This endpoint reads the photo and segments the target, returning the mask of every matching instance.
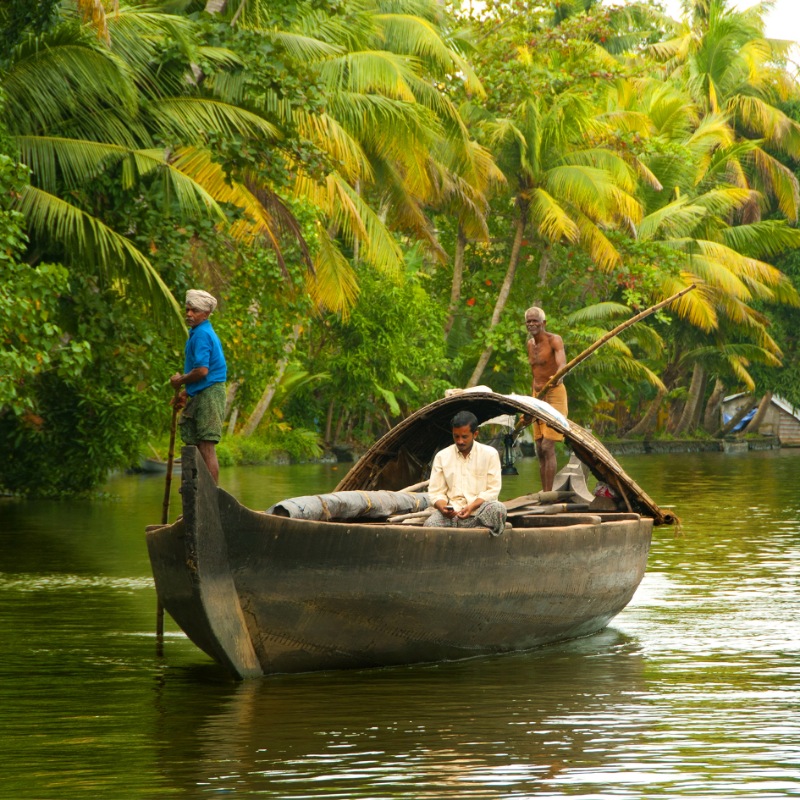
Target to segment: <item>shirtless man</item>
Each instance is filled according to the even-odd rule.
[[[535,397],[547,381],[567,363],[562,338],[545,330],[546,318],[545,312],[540,308],[535,306],[528,309],[525,314],[525,321],[529,336],[527,343],[528,358],[532,372],[532,395]],[[534,437],[543,492],[552,490],[557,464],[554,442],[563,440],[564,436],[538,420],[534,422]],[[566,417],[568,412],[567,393],[560,379],[547,392],[541,399],[550,404]]]

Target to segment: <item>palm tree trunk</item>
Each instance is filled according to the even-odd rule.
[[[459,223],[454,257],[453,272],[448,318],[445,324],[444,331],[445,340],[451,329],[455,319],[456,311],[460,298],[463,279],[464,256],[466,240],[462,225]]]
[[[248,437],[252,435],[258,427],[270,405],[294,351],[301,331],[301,326],[297,323],[293,328],[292,334],[284,346],[284,355],[278,363],[275,376],[267,385],[260,399],[242,431],[243,436]]]
[[[718,421],[720,418],[720,408],[726,389],[725,384],[717,377],[714,388],[707,402],[703,418],[703,427],[706,432],[711,433],[715,431],[718,427]]]
[[[666,389],[659,389],[656,396],[651,403],[647,411],[640,421],[622,437],[627,438],[650,434],[654,429],[659,411],[666,393]]]
[[[717,430],[714,435],[715,438],[724,438],[749,412],[753,408],[754,400],[752,396],[747,396],[743,402],[743,404],[740,409],[732,418],[729,422]]]
[[[226,396],[226,402],[225,406],[224,419],[227,419],[231,411],[239,385],[239,381],[233,381],[228,386]]]
[[[227,7],[227,0],[207,0],[205,8],[206,13],[215,14],[224,13]]]
[[[518,265],[521,248],[527,221],[527,207],[519,203],[519,213],[516,223],[516,229],[508,269],[496,301],[489,327],[490,334],[498,324],[508,299]],[[481,354],[472,375],[467,383],[467,388],[476,386],[480,380],[493,352],[493,347],[489,344]]]
[[[761,399],[758,409],[753,417],[743,431],[741,435],[749,434],[753,434],[757,433],[764,419],[772,401],[773,396],[773,392],[766,392]]]
[[[332,428],[333,420],[334,406],[335,402],[334,399],[331,399],[327,413],[326,418],[325,436],[324,440],[327,444],[331,443]]]
[[[705,377],[706,375],[704,367],[698,362],[696,362],[693,369],[691,382],[686,402],[680,419],[675,430],[676,435],[684,434],[688,432],[692,429],[694,421],[697,417],[704,391],[706,381]]]

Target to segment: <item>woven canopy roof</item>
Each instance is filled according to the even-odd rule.
[[[526,415],[540,420],[561,433],[578,458],[585,463],[598,480],[603,481],[616,490],[631,509],[654,519],[656,524],[670,524],[677,521],[672,513],[660,508],[622,468],[607,449],[591,433],[565,418],[548,404],[525,395],[501,395],[481,387],[475,390],[465,390],[434,402],[413,413],[378,440],[361,458],[336,487],[336,491],[385,489],[397,491],[427,479],[430,474],[430,466],[435,453],[452,443],[451,418],[460,410],[472,411],[481,423],[501,415]]]

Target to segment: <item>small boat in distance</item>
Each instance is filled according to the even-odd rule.
[[[147,543],[159,600],[188,637],[237,679],[276,673],[421,663],[522,650],[599,631],[627,605],[644,575],[653,525],[673,523],[674,515],[659,508],[590,433],[564,418],[548,404],[527,396],[497,394],[483,388],[454,394],[420,409],[379,439],[350,470],[332,494],[285,500],[266,511],[250,510],[214,483],[195,447],[182,448],[182,517],[172,524],[148,526]],[[562,432],[574,456],[609,489],[596,499],[587,489],[584,470],[572,462],[558,474],[553,492],[532,494],[506,501],[510,524],[500,536],[492,537],[486,529],[429,528],[417,524],[428,503],[427,494],[403,490],[427,480],[434,453],[453,442],[449,420],[460,409],[474,412],[480,423],[507,414],[535,417]]]
[[[142,473],[163,475],[166,474],[168,467],[168,462],[160,459],[148,458],[141,458],[138,467],[138,471]],[[173,460],[173,474],[177,474],[181,472],[182,465],[181,458]]]

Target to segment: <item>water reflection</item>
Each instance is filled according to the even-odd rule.
[[[314,796],[315,791],[334,797],[496,797],[499,791],[529,792],[578,764],[592,762],[587,756],[597,723],[617,728],[612,737],[624,736],[624,718],[617,716],[631,694],[644,692],[643,663],[636,640],[613,630],[597,636],[530,654],[410,668],[304,675],[248,682],[228,689],[210,688],[198,702],[195,680],[164,682],[160,696],[161,708],[180,707],[196,737],[183,752],[175,753],[174,715],[163,714],[164,771],[183,790],[197,786],[276,797]],[[592,718],[589,727],[575,722]]]
[[[586,639],[529,653],[440,665],[357,672],[274,677],[236,686],[168,621],[164,660],[156,659],[153,632],[155,602],[143,534],[145,525],[158,520],[164,483],[157,478],[117,477],[109,485],[107,499],[64,503],[0,501],[0,780],[3,797],[30,800],[205,798],[221,794],[299,800],[303,798],[756,798],[766,800],[800,795],[800,498],[796,490],[800,450],[735,455],[711,454],[629,457],[620,460],[657,502],[674,505],[684,524],[682,536],[667,527],[656,530],[646,575],[632,602],[607,631]],[[332,488],[342,475],[330,466],[223,470],[222,483],[250,506],[261,509],[284,497]],[[505,496],[520,494],[535,484],[536,461],[520,462],[520,476],[506,481]]]

